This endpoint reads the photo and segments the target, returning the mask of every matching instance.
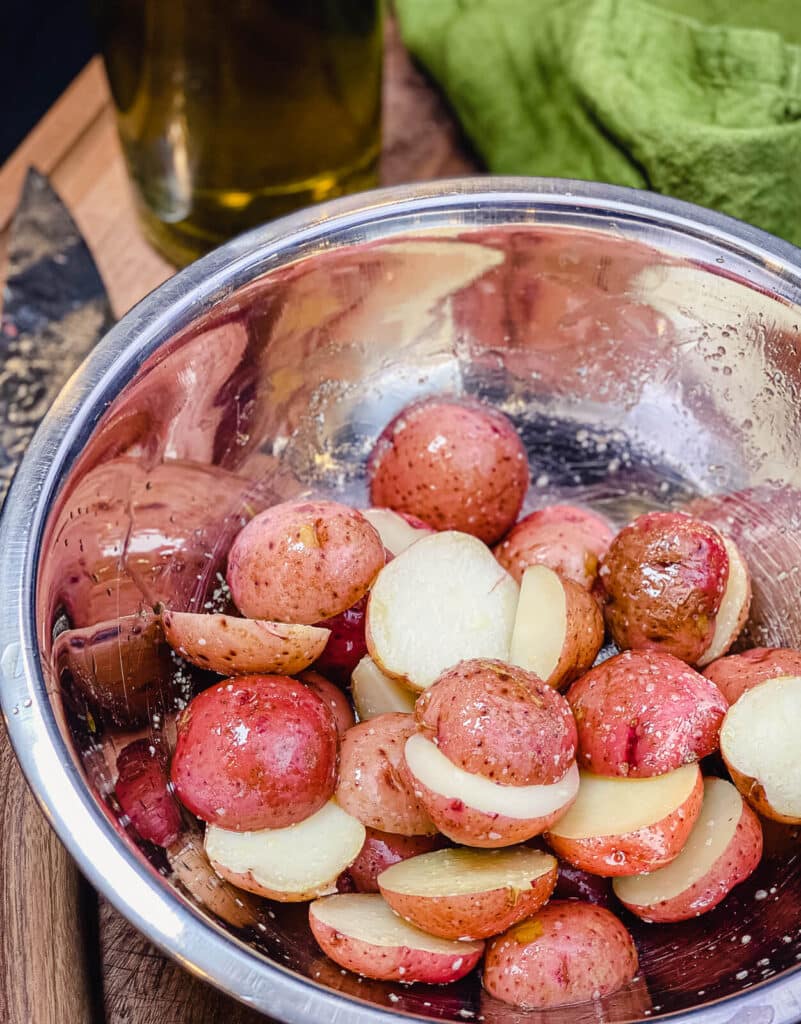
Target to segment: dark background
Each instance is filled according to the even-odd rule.
[[[87,0],[0,0],[0,164],[4,161],[95,52],[95,45]]]

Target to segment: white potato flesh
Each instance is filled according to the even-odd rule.
[[[764,682],[745,692],[728,711],[721,730],[721,752],[728,765],[746,777],[755,779],[762,786],[767,801],[776,812],[789,818],[801,818],[801,758],[799,754],[798,724],[801,719],[801,677],[786,676]]]
[[[369,655],[364,655],[354,670],[351,677],[351,695],[360,721],[365,721],[382,714],[395,712],[410,713],[414,711],[417,694],[382,672]]]
[[[556,836],[573,839],[624,835],[658,823],[681,807],[690,796],[698,781],[699,769],[695,763],[662,775],[641,779],[604,777],[581,771],[577,799],[566,813],[549,831]]]
[[[414,527],[400,515],[390,509],[380,508],[373,508],[362,511],[364,515],[377,531],[385,547],[394,556],[398,555],[413,543],[425,536],[429,535],[433,532],[431,528],[423,529]]]
[[[335,891],[337,878],[356,858],[366,838],[366,830],[362,824],[343,810],[333,801],[329,801],[317,812],[299,823],[280,829],[266,829],[249,832],[235,832],[212,825],[207,826],[205,837],[205,850],[212,864],[224,870],[225,877],[236,875],[250,876],[257,885],[273,893],[300,896],[321,895]]]
[[[722,537],[729,557],[729,573],[723,598],[715,622],[715,626],[710,646],[699,661],[699,665],[705,666],[725,654],[739,634],[744,624],[743,617],[751,598],[750,579],[747,568],[736,546],[728,538]]]
[[[511,642],[510,661],[547,681],[556,669],[564,646],[567,630],[567,603],[565,591],[560,576],[545,565],[535,565],[527,568],[522,577],[519,599]]]
[[[650,906],[677,897],[703,878],[723,854],[734,836],[743,811],[743,800],[736,788],[730,782],[717,778],[707,778],[704,782],[704,794],[701,812],[685,845],[676,859],[666,866],[648,874],[616,878],[613,883],[614,890],[623,902],[637,906]]]
[[[520,846],[497,850],[460,848],[439,850],[401,861],[380,874],[380,884],[383,889],[398,893],[428,897],[459,896],[505,889],[521,892],[530,890],[534,880],[552,871],[557,863],[554,857],[541,851]]]
[[[448,940],[429,935],[405,921],[394,913],[379,894],[340,894],[313,902],[309,912],[322,923],[342,934],[375,946],[395,948],[401,947],[437,954],[460,954],[477,952],[483,948],[483,943],[479,942]]]
[[[456,531],[445,531],[426,536],[409,547],[381,570],[371,592],[367,612],[367,642],[370,655],[383,671],[419,690],[429,688],[444,670],[463,660],[475,658],[492,658],[508,661],[519,590],[515,581],[498,564],[489,548],[475,537]]]
[[[574,763],[559,781],[546,785],[511,786],[502,785],[476,774],[466,772],[451,762],[434,743],[419,733],[408,738],[405,747],[405,760],[411,774],[433,792],[443,797],[460,800],[468,807],[487,814],[499,814],[513,819],[528,820],[549,816],[567,804],[575,797],[579,784],[579,771]]]

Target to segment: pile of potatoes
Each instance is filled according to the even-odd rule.
[[[310,928],[323,951],[340,966],[374,979],[441,984],[460,979],[483,961],[483,985],[492,996],[524,1008],[545,1008],[598,998],[629,984],[637,973],[637,948],[623,923],[608,910],[584,901],[552,899],[560,867],[613,880],[614,891],[627,911],[648,922],[677,922],[709,911],[756,868],[763,850],[759,814],[784,822],[801,823],[801,763],[796,756],[796,721],[801,710],[801,652],[761,649],[725,656],[747,621],[751,596],[749,571],[733,542],[702,520],[675,511],[642,514],[618,533],[595,512],[559,504],[518,519],[530,480],[526,453],[511,423],[500,412],[477,403],[434,398],[407,407],[384,429],[368,461],[371,508],[362,512],[328,500],[291,501],[260,512],[241,529],[227,556],[227,581],[238,614],[196,614],[161,607],[160,627],[177,656],[222,678],[195,696],[179,717],[172,757],[156,744],[133,743],[118,755],[116,797],[141,838],[172,848],[192,814],[205,825],[204,851],[219,878],[254,895],[280,901],[309,901]],[[732,780],[702,774],[702,760],[719,750]],[[607,640],[620,652],[598,659]]]

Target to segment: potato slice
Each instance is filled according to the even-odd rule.
[[[382,714],[396,712],[412,714],[414,710],[417,694],[382,672],[369,655],[364,655],[351,676],[351,694],[360,721],[366,721]]]
[[[404,860],[382,872],[378,878],[379,888],[387,903],[402,917],[430,934],[452,939],[479,939],[498,934],[536,911],[548,900],[555,886],[558,872],[556,859],[541,851],[525,847],[515,847],[501,850],[446,849],[420,855]]]
[[[454,942],[430,935],[405,922],[393,912],[379,894],[338,894],[314,901],[309,908],[310,926],[316,940],[325,953],[340,966],[369,978],[410,983],[445,984],[455,981],[469,973],[479,961],[484,949],[484,942]]]
[[[554,570],[544,565],[532,565],[523,574],[511,643],[510,662],[532,672],[555,688],[560,688],[575,680],[591,667],[603,643],[604,635],[603,618],[597,603],[590,593],[572,581],[561,578]]]
[[[498,565],[489,548],[476,538],[456,531],[446,531],[423,538],[408,548],[381,570],[370,594],[367,616],[367,644],[370,655],[382,671],[418,690],[424,690],[436,680],[442,671],[460,661],[473,658],[495,658],[508,661],[519,588],[513,579]]]
[[[359,854],[366,835],[364,826],[344,811],[332,800],[311,816],[296,824],[280,829],[267,829],[251,832],[232,832],[210,824],[206,829],[205,850],[214,868],[222,878],[247,891],[281,902],[299,902],[336,891],[337,878]]]
[[[654,870],[667,864],[679,854],[700,811],[703,793],[702,775],[696,763],[665,774],[642,779],[609,778],[582,772],[578,796],[570,809],[551,828],[546,838],[557,855],[583,870],[603,876],[631,875]]]
[[[421,538],[434,532],[433,528],[416,517],[396,512],[388,508],[371,508],[361,512],[377,531],[386,549],[394,556],[398,555],[413,543]]]
[[[721,753],[739,791],[758,812],[772,819],[789,824],[801,824],[801,759],[798,755],[798,723],[801,718],[801,676],[789,676],[766,681],[745,692],[728,711],[721,730]]]
[[[699,666],[704,666],[721,657],[727,652],[739,635],[745,625],[750,609],[752,594],[750,573],[744,560],[734,543],[726,537],[722,536],[723,542],[729,557],[729,574],[722,601],[716,617],[714,631],[710,645],[698,662]]]
[[[161,621],[166,639],[175,652],[198,667],[227,675],[253,673],[293,675],[308,667],[322,654],[331,633],[329,629],[308,625],[287,624],[263,620],[239,618],[222,614],[199,614],[164,610],[161,614]]]
[[[613,882],[614,891],[623,904],[636,915],[650,922],[672,922],[690,919],[710,910],[724,899],[733,887],[748,877],[758,864],[762,853],[762,833],[759,820],[732,784],[719,778],[706,778],[704,782],[704,797],[701,812],[686,844],[675,860],[665,867],[648,874],[617,878]]]

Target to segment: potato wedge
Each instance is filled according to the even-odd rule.
[[[366,721],[379,715],[393,712],[410,714],[414,712],[417,693],[382,672],[368,654],[358,664],[351,677],[351,693],[356,711],[360,721]]]
[[[729,558],[729,570],[725,591],[715,621],[714,631],[710,645],[698,661],[698,665],[705,666],[724,655],[729,649],[742,631],[748,618],[752,597],[750,572],[738,548],[727,536],[721,536]]]

